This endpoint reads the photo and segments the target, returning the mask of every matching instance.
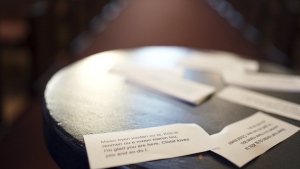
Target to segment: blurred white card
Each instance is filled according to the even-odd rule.
[[[133,130],[118,132],[101,134],[85,135],[84,139],[86,146],[90,168],[94,169],[97,168],[105,168],[149,161],[154,160],[163,159],[187,155],[207,151],[218,147],[215,141],[199,126],[195,124],[174,124],[164,126],[149,128]]]
[[[215,87],[207,85],[195,82],[181,78],[177,76],[171,76],[167,74],[163,73],[159,73],[153,74],[154,73],[143,74],[135,74],[127,77],[128,82],[132,82],[147,88],[160,92],[187,102],[197,105],[204,101],[205,99],[215,91]]]
[[[270,96],[266,95],[256,92],[236,87],[227,87],[221,91],[217,94],[217,97],[225,100],[228,101],[253,108],[282,116],[300,121],[300,105],[298,104],[287,101]]]
[[[159,69],[152,69],[154,68],[148,69],[139,68],[137,69],[135,68],[130,71],[121,71],[120,73],[126,76],[127,80],[131,82],[135,83],[148,88],[168,95],[193,104],[197,105],[201,103],[205,99],[215,91],[215,87],[199,83],[184,79],[174,73],[165,70]],[[126,70],[127,64],[125,67],[121,67],[125,65],[116,65],[113,70]],[[128,70],[130,69],[132,68],[128,68]]]
[[[244,73],[228,72],[224,72],[222,75],[224,82],[227,84],[250,88],[256,89],[260,89],[277,91],[296,92],[300,92],[300,76],[286,75],[277,74],[263,73]]]
[[[225,127],[220,133],[211,136],[219,143],[220,147],[213,150],[212,151],[222,156],[230,161],[239,167],[241,167],[256,157],[262,154],[274,146],[288,138],[294,134],[299,131],[299,127],[293,125],[267,115],[259,112],[249,117],[234,123]]]
[[[224,71],[244,72],[249,71],[257,71],[259,68],[259,63],[256,61],[248,59],[241,58],[234,54],[226,52],[196,52],[191,55],[191,56],[183,58],[177,63],[181,66],[188,67],[193,69],[207,71],[221,73]]]
[[[174,68],[166,69],[164,68],[151,66],[143,64],[140,64],[132,62],[120,62],[113,65],[113,67],[109,70],[112,72],[120,74],[127,76],[137,73],[141,74],[142,73],[146,74],[147,73],[163,73],[168,74],[172,76],[177,76],[182,77],[184,73],[183,69],[179,68]]]

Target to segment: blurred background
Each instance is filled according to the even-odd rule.
[[[146,1],[126,0],[0,0],[0,7],[0,133],[0,163],[6,168],[57,168],[48,153],[43,142],[41,115],[41,102],[45,86],[50,77],[59,69],[79,59],[94,53],[112,49],[153,45],[175,45],[191,47],[201,49],[210,49],[225,50],[243,55],[250,58],[268,61],[292,70],[296,72],[300,72],[300,0],[199,0],[189,4],[183,7],[180,0]],[[182,22],[186,27],[198,24],[200,29],[188,29],[189,35],[180,32],[182,26],[178,25],[179,32],[169,37],[168,33],[173,31],[173,24],[185,19],[183,14],[189,16],[191,22]],[[146,32],[152,32],[147,36],[137,35],[142,28]],[[198,37],[203,41],[192,39],[194,43],[184,38],[189,36]],[[155,11],[156,18],[151,16],[144,11]],[[210,34],[203,37],[209,27],[202,25],[211,25]],[[230,46],[226,46],[233,39],[238,42]],[[164,20],[166,16],[171,17],[173,22]],[[217,32],[228,35],[227,37],[219,36]],[[238,37],[243,43],[239,46]],[[175,15],[171,12],[165,13],[169,10],[173,11]],[[144,23],[143,28],[138,23]],[[170,25],[163,24],[162,20]],[[156,19],[158,23],[152,23]],[[156,30],[159,34],[152,30]]]

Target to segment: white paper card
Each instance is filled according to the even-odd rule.
[[[168,74],[171,76],[177,76],[182,77],[184,73],[183,69],[177,68],[171,68],[167,69],[159,67],[155,67],[147,65],[144,65],[132,62],[119,62],[115,64],[114,64],[110,71],[116,73],[121,74],[125,76],[129,76],[133,75],[137,73],[139,74],[160,73]]]
[[[83,137],[86,145],[90,167],[93,169],[98,168],[104,168],[124,165],[154,160],[163,159],[187,155],[207,151],[218,147],[214,140],[199,126],[195,124],[175,124],[171,125],[149,128],[102,134],[86,135]]]
[[[183,58],[177,63],[182,66],[191,68],[193,69],[207,71],[221,73],[225,71],[243,72],[248,71],[257,71],[259,68],[259,64],[258,62],[253,60],[240,58],[235,55],[231,53],[223,52],[196,52],[191,55],[191,56]]]
[[[272,90],[277,91],[298,92],[300,91],[300,76],[288,75],[273,74],[267,73],[242,73],[230,72],[226,72],[222,74],[222,75],[224,82],[227,84],[256,89]]]
[[[225,100],[228,101],[253,108],[282,116],[300,121],[300,105],[298,104],[287,101],[270,96],[259,93],[252,91],[235,87],[227,87],[221,91],[217,94],[217,97]]]
[[[169,69],[157,68],[135,64],[136,63],[121,62],[114,65],[111,69],[111,71],[121,74],[125,76],[127,81],[132,82],[137,84],[168,95],[193,104],[199,104],[207,97],[214,92],[215,88],[211,86],[183,79],[181,76],[184,72],[179,69]]]
[[[135,74],[127,77],[128,82],[129,81],[140,85],[151,89],[168,95],[193,104],[197,105],[201,103],[201,102],[215,91],[215,87],[207,85],[187,80],[181,78],[177,76],[171,76],[167,74],[163,73],[155,73],[157,74],[148,73],[146,74]]]
[[[295,126],[262,113],[259,112],[243,120],[237,122],[225,127],[220,133],[211,136],[217,141],[220,146],[219,148],[212,150],[214,152],[222,156],[230,161],[239,167],[241,167],[251,160],[267,151],[269,149],[296,133],[300,129]]]

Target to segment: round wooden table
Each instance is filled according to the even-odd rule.
[[[143,64],[169,68],[174,67],[179,59],[188,56],[197,50],[180,47],[145,47],[125,50],[116,50],[99,53],[76,62],[57,72],[48,83],[45,91],[43,111],[45,139],[50,153],[54,159],[61,168],[89,168],[83,135],[103,133],[159,126],[177,123],[197,123],[211,135],[220,132],[225,126],[254,114],[257,110],[232,103],[219,99],[213,95],[197,107],[138,86],[124,82],[124,76],[110,73],[109,69],[118,61],[131,61]],[[247,164],[242,168],[296,168],[300,166],[300,134],[299,132]],[[237,168],[236,166],[224,158],[212,152],[200,153],[176,158],[141,163],[123,166],[123,168],[141,169],[150,168],[210,168],[214,169]],[[214,85],[219,92],[224,86],[219,73],[210,73],[186,69],[184,74],[184,78],[210,85]],[[259,92],[297,103],[300,103],[300,93],[287,93],[281,92],[259,91]],[[292,73],[282,67],[266,63],[261,63],[260,72]],[[271,114],[270,115],[300,127],[300,122]]]

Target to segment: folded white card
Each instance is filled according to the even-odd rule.
[[[224,82],[227,84],[245,87],[257,89],[272,90],[279,91],[300,92],[300,76],[288,75],[273,74],[267,73],[244,73],[228,72],[224,72],[222,75]]]
[[[227,87],[221,91],[217,94],[217,97],[225,100],[228,101],[253,108],[282,116],[300,121],[300,105],[298,104],[287,101],[270,96],[266,95],[256,92],[236,87]]]
[[[153,160],[163,159],[187,155],[207,151],[218,147],[214,140],[199,126],[195,124],[174,124],[164,126],[149,128],[102,134],[86,135],[85,134],[84,139],[87,151],[90,168],[94,169],[97,168],[104,168],[124,165],[143,162]]]
[[[250,71],[256,71],[260,68],[258,62],[253,60],[240,58],[235,55],[231,53],[225,52],[196,52],[191,55],[191,56],[183,58],[177,63],[182,66],[192,68],[192,69],[208,71],[222,73],[220,72],[227,71],[241,72]]]
[[[213,150],[212,151],[222,156],[230,161],[239,167],[241,167],[251,160],[267,151],[269,149],[296,133],[300,129],[295,126],[262,113],[259,112],[245,119],[232,124],[225,127],[220,133],[211,136],[219,143],[220,147]]]
[[[201,103],[201,102],[215,91],[215,87],[199,83],[184,79],[172,72],[160,69],[146,68],[148,69],[139,68],[135,68],[132,70],[139,70],[137,71],[116,71],[124,75],[125,75],[128,81],[132,82],[151,89],[168,95],[185,101],[196,105]],[[124,65],[116,65],[113,70],[124,70]]]

